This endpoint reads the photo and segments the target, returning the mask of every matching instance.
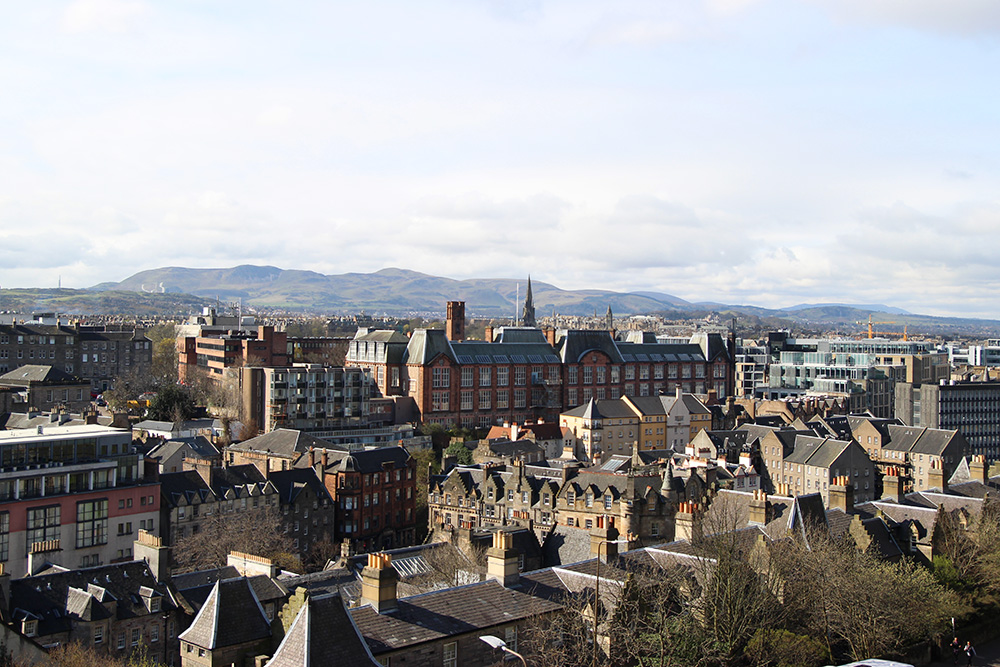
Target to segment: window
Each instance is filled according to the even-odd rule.
[[[473,390],[462,390],[460,393],[460,410],[473,410]]]
[[[436,367],[432,369],[432,386],[435,388],[448,388],[450,385],[450,369],[446,367]]]
[[[463,367],[461,370],[461,387],[472,387],[474,382],[473,375],[473,368],[469,367]]]
[[[56,505],[27,510],[27,535],[26,546],[30,549],[31,545],[36,543],[60,538],[60,506]]]
[[[131,646],[135,647],[138,645],[141,638],[141,628],[133,628],[131,631]]]
[[[490,410],[492,402],[491,398],[491,393],[489,390],[479,391],[479,410]]]
[[[568,369],[568,384],[573,385],[578,384],[578,367],[574,366],[570,366]]]
[[[152,625],[150,632],[150,642],[153,643],[158,642],[159,638],[159,625]]]
[[[450,642],[443,645],[443,656],[442,667],[458,667],[458,661],[457,642]]]
[[[107,499],[77,502],[77,524],[76,547],[80,548],[103,544],[107,543],[107,527],[108,505]]]
[[[498,367],[496,370],[496,382],[497,386],[507,386],[509,379],[509,367]]]
[[[122,651],[125,647],[126,643],[125,631],[121,631],[118,635],[117,642],[117,649]],[[187,644],[187,649],[189,653],[191,650],[191,645]]]
[[[509,395],[507,389],[501,389],[497,390],[496,399],[496,407],[499,409],[509,409]]]
[[[445,391],[432,391],[432,411],[446,411],[450,409],[450,401],[449,392]]]
[[[479,370],[479,385],[482,387],[487,387],[491,386],[492,382],[491,375],[491,368],[487,367],[481,367]]]
[[[526,383],[526,368],[522,366],[519,366],[514,368],[514,386],[524,386]]]
[[[510,626],[505,629],[505,641],[509,649],[515,651],[517,650],[517,630],[516,626]]]
[[[612,503],[613,499],[611,495],[605,495],[604,498],[604,506],[606,510],[608,510],[612,509]]]
[[[0,561],[4,561],[8,560],[9,554],[9,512],[0,512]]]
[[[93,629],[93,643],[96,645],[103,643],[103,638],[104,630],[103,626],[95,626]]]

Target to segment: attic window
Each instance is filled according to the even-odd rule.
[[[37,634],[37,623],[38,623],[36,619],[25,619],[23,623],[23,634],[27,637],[35,637]]]

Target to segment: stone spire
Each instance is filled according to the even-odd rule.
[[[528,278],[526,294],[522,315],[522,326],[529,327],[535,327],[537,326],[533,301],[530,275]]]
[[[612,332],[614,331],[613,316],[611,305],[609,304],[606,316],[606,327],[608,331]]]

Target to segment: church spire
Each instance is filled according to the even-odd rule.
[[[606,316],[606,326],[607,330],[613,332],[614,330],[614,321],[612,309],[610,304],[609,304]]]
[[[533,300],[530,276],[529,274],[527,285],[526,295],[523,308],[522,317],[522,326],[529,327],[536,327],[535,309],[533,304]]]

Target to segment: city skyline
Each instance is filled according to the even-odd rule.
[[[467,3],[297,3],[294,12],[265,2],[145,2],[141,0],[80,0],[12,6],[1,29],[0,85],[8,93],[0,114],[0,287],[87,287],[163,265],[209,268],[258,263],[334,274],[397,267],[454,278],[531,278],[564,288],[664,292],[687,300],[783,307],[805,302],[882,303],[919,313],[994,318],[1000,273],[989,250],[1000,226],[995,85],[1000,7],[980,0],[922,1],[742,0],[598,3],[501,0]]]

